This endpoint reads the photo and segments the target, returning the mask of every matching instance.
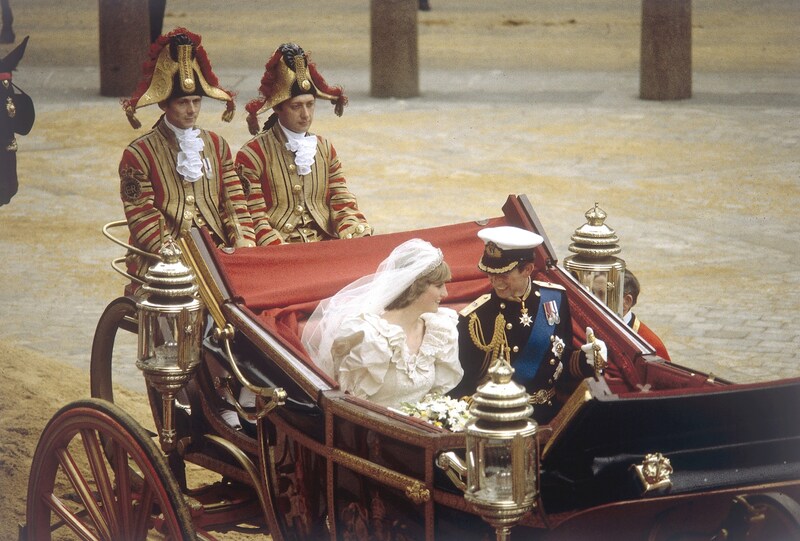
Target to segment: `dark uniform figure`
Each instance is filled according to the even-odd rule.
[[[599,339],[578,349],[572,348],[572,324],[565,289],[560,285],[532,280],[534,249],[544,240],[533,232],[513,227],[498,227],[481,230],[478,234],[485,243],[484,253],[478,266],[489,278],[494,291],[479,298],[461,311],[458,325],[460,359],[465,372],[462,381],[449,395],[458,397],[473,394],[476,388],[487,380],[487,372],[492,362],[500,356],[509,359],[514,370],[514,380],[526,388],[534,409],[534,418],[540,423],[548,423],[561,407],[560,398],[569,394],[582,379],[596,375],[603,368],[594,359],[606,359],[605,346]]]

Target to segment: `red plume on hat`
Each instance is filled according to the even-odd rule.
[[[258,115],[297,95],[310,94],[329,101],[335,106],[334,111],[337,116],[341,116],[349,100],[341,87],[328,85],[307,53],[296,44],[288,43],[280,45],[267,62],[259,90],[259,96],[246,104],[245,108],[248,112],[247,121],[250,132],[254,135],[259,132]]]
[[[235,106],[233,93],[219,86],[219,82],[213,71],[207,55],[201,44],[201,36],[193,33],[184,28],[176,28],[171,32],[158,38],[150,47],[149,58],[142,66],[143,76],[130,99],[122,100],[123,108],[132,126],[136,129],[142,125],[135,116],[135,111],[139,108],[164,101],[172,97],[187,95],[200,95],[226,102],[226,109],[222,116],[223,121],[229,122],[232,118]]]

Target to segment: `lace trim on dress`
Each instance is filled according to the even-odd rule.
[[[451,332],[442,320],[442,317],[451,317],[432,313],[422,315],[426,327],[422,342],[417,353],[409,352],[406,343],[406,335],[400,326],[392,324],[381,317],[373,314],[363,314],[364,320],[370,323],[387,341],[391,354],[390,362],[395,365],[397,370],[406,374],[413,382],[420,382],[426,374],[435,369],[436,361],[442,358],[447,346],[452,340]]]

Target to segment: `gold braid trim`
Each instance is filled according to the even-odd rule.
[[[486,343],[480,320],[474,312],[470,317],[468,328],[469,328],[470,338],[477,348],[486,353],[480,373],[485,374],[493,360],[505,354],[508,360],[509,349],[505,332],[505,319],[502,313],[496,317],[492,337],[490,341]]]

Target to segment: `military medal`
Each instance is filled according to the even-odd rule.
[[[558,306],[556,300],[552,300],[544,303],[543,307],[547,322],[550,325],[552,325],[560,323],[560,319],[558,311]]]
[[[533,321],[533,320],[529,314],[527,308],[523,306],[521,311],[520,322],[521,324],[526,327],[530,327]]]
[[[524,294],[520,299],[521,307],[521,315],[519,320],[521,325],[526,327],[530,327],[534,319],[529,315],[527,307],[525,305],[525,301],[530,293],[531,289],[531,281],[529,280],[526,290]]]

